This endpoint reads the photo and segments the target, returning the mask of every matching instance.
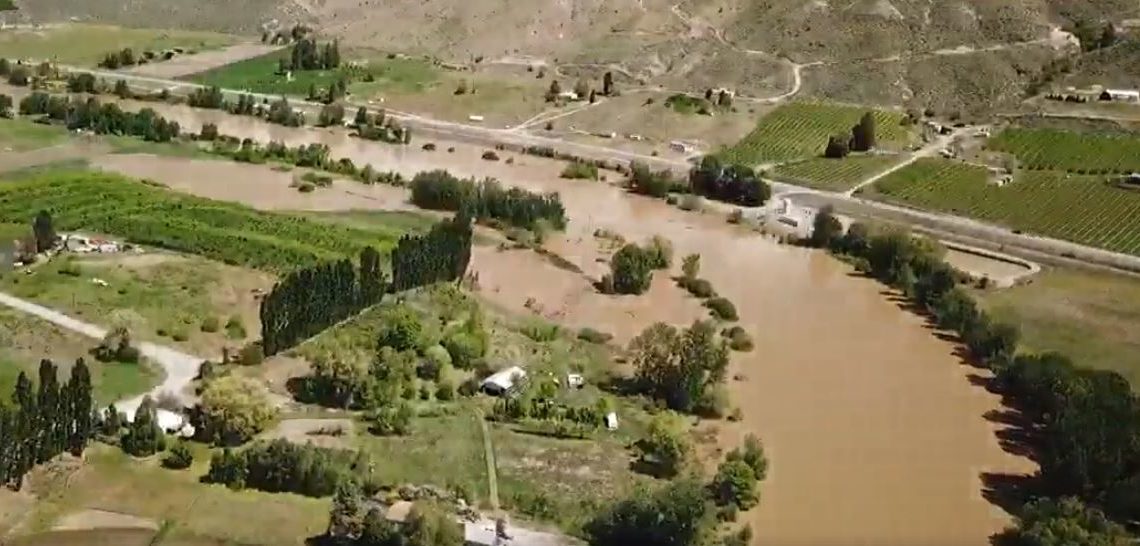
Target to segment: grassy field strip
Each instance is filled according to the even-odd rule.
[[[860,155],[841,159],[817,158],[777,166],[771,173],[775,179],[798,185],[829,191],[845,191],[855,186],[861,181],[885,170],[906,157],[902,155]]]
[[[131,48],[137,57],[141,57],[144,51],[159,52],[177,47],[198,51],[223,47],[241,41],[239,37],[218,33],[177,30],[125,28],[105,25],[69,23],[54,25],[38,30],[7,30],[0,34],[0,52],[9,59],[53,60],[58,63],[93,67],[108,53],[117,52],[125,48]]]
[[[1011,228],[1140,256],[1140,192],[1115,187],[1104,175],[1082,175],[1053,171],[1021,171],[1010,185],[1003,187],[988,182],[988,174],[984,168],[936,158],[925,158],[875,183],[872,196],[902,204],[968,216],[1005,225]]]
[[[480,426],[487,470],[489,499],[490,504],[493,511],[498,512],[500,508],[499,494],[498,493],[497,473],[494,450],[486,419],[481,410],[477,410],[477,415]]]
[[[831,135],[849,135],[851,129],[868,110],[864,108],[818,103],[801,102],[782,106],[760,119],[755,129],[736,144],[723,151],[721,155],[728,161],[753,165],[769,162],[781,162],[821,156]],[[911,132],[903,125],[904,115],[897,112],[873,110],[877,128],[878,146],[888,149],[902,147],[911,139]]]

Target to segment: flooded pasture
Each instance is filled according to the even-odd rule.
[[[599,296],[591,285],[606,269],[607,252],[592,234],[605,228],[638,243],[659,234],[673,241],[676,263],[687,253],[701,253],[702,275],[735,304],[744,326],[757,342],[754,352],[734,354],[731,374],[744,376],[728,386],[745,417],[741,425],[722,429],[731,446],[743,432],[755,432],[764,440],[771,464],[759,508],[741,517],[754,527],[757,543],[791,545],[844,544],[987,544],[989,536],[1011,522],[1009,516],[983,498],[982,472],[1032,472],[1031,462],[1002,451],[984,414],[999,407],[998,398],[970,382],[970,375],[982,374],[955,355],[955,344],[935,336],[923,319],[903,309],[881,285],[856,275],[851,268],[819,252],[780,245],[709,215],[688,214],[659,201],[631,195],[607,183],[561,180],[559,163],[517,155],[515,165],[481,160],[482,148],[455,143],[454,154],[444,151],[450,144],[437,142],[438,152],[360,141],[332,131],[275,127],[246,118],[160,105],[162,113],[194,131],[202,122],[214,122],[223,134],[297,144],[318,141],[330,145],[333,157],[349,157],[357,163],[408,174],[441,167],[463,176],[493,176],[510,185],[560,193],[571,222],[565,233],[551,236],[545,246],[581,271],[557,267],[533,252],[476,248],[472,268],[486,297],[511,308],[532,310],[567,324],[612,332],[623,343],[655,320],[684,324],[705,315],[698,302],[673,286],[665,272],[658,272],[651,292],[639,297]],[[202,163],[180,161],[179,169],[151,168],[150,177],[189,192],[221,197],[219,186],[247,184],[261,189],[228,196],[254,204],[256,194],[274,191],[290,193],[285,179],[259,182],[247,167],[229,163],[210,167],[209,177],[186,174]],[[100,162],[100,166],[142,176],[129,157],[124,164]]]

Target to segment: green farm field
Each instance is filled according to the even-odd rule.
[[[1013,229],[1140,256],[1140,192],[1118,188],[1104,175],[1079,175],[1056,171],[1021,171],[1009,185],[1002,187],[989,183],[987,170],[983,167],[935,158],[925,158],[876,182],[869,195],[874,198],[915,207],[958,214],[1000,224]]]
[[[279,61],[288,58],[291,51],[287,48],[280,51],[234,63],[186,78],[194,82],[224,88],[248,90],[254,92],[274,94],[307,96],[311,86],[323,91],[340,78],[344,78],[352,85],[348,88],[355,95],[370,95],[379,91],[422,92],[438,78],[437,71],[429,62],[413,59],[387,59],[371,61],[352,68],[345,67],[329,70],[316,70],[294,71],[292,81],[278,73]],[[372,82],[364,82],[370,74]]]
[[[1128,173],[1140,171],[1140,135],[1124,133],[1117,134],[1085,133],[1052,129],[1035,129],[1011,128],[1003,131],[987,143],[987,148],[996,151],[1007,152],[1017,157],[1023,167],[1040,170],[1060,170],[1078,173]]]
[[[738,163],[755,164],[770,162],[781,162],[821,156],[830,136],[840,134],[849,135],[851,129],[869,109],[859,107],[817,103],[793,103],[776,109],[762,118],[754,129],[739,142],[723,151],[722,155],[727,160]],[[905,117],[902,113],[874,110],[874,116],[876,121],[878,146],[887,149],[898,149],[906,146],[911,137],[911,132],[902,124]]]
[[[177,47],[198,51],[223,47],[241,41],[238,37],[218,33],[163,29],[126,28],[103,25],[68,23],[33,30],[27,29],[7,30],[0,34],[0,52],[5,58],[14,59],[53,60],[59,63],[94,67],[106,54],[131,47],[138,55],[147,50],[156,51]]]
[[[864,155],[862,156],[849,156],[843,159],[817,158],[781,165],[772,170],[770,174],[776,179],[790,183],[830,191],[845,191],[867,178],[886,169],[903,159],[897,155]]]
[[[137,243],[147,244],[198,255],[232,264],[279,272],[324,260],[356,256],[363,247],[371,245],[382,251],[393,246],[398,235],[391,231],[366,230],[321,223],[290,215],[261,212],[244,206],[183,195],[117,175],[71,170],[39,172],[29,177],[4,183],[0,188],[0,222],[26,222],[29,210],[45,209],[52,212],[59,230],[80,229],[116,235]]]

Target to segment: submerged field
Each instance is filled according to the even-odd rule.
[[[895,149],[905,146],[911,137],[908,129],[903,124],[905,117],[902,113],[821,103],[792,103],[778,108],[760,119],[756,127],[739,142],[721,152],[725,159],[738,163],[755,164],[786,161],[821,156],[831,135],[850,135],[851,128],[868,112],[872,112],[876,121],[877,146],[882,148]]]
[[[987,168],[936,158],[925,158],[876,182],[870,195],[875,198],[906,205],[967,216],[1003,225],[1013,229],[1140,256],[1140,192],[1118,187],[1105,175],[1084,175],[1055,171],[1021,170],[1012,182],[1003,187],[990,182]]]
[[[157,52],[176,47],[198,51],[220,47],[237,42],[237,37],[218,33],[165,29],[126,28],[102,25],[67,23],[36,29],[22,29],[6,30],[0,34],[0,54],[9,59],[52,60],[59,63],[94,67],[106,54],[130,48],[139,56],[145,51]]]

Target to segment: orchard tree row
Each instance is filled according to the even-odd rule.
[[[262,328],[263,349],[266,355],[272,355],[316,334],[365,308],[377,304],[387,289],[387,282],[381,267],[379,254],[373,247],[366,247],[361,251],[359,270],[348,260],[329,262],[292,272],[277,284],[261,302],[260,313]]]
[[[10,487],[19,488],[24,475],[37,464],[43,463],[67,451],[75,455],[81,454],[92,436],[95,419],[95,412],[90,372],[83,359],[79,359],[72,368],[67,383],[60,385],[57,366],[48,359],[40,362],[38,386],[34,384],[23,371],[16,380],[11,405],[0,405],[0,479]]]
[[[129,112],[122,110],[116,103],[101,103],[95,98],[84,99],[77,97],[70,99],[64,96],[52,95],[41,92],[34,92],[21,100],[19,107],[20,115],[46,115],[50,120],[65,123],[70,130],[89,130],[99,134],[127,135],[139,137],[152,142],[168,142],[179,137],[181,129],[177,122],[167,120],[152,109],[145,108],[137,112]]]

